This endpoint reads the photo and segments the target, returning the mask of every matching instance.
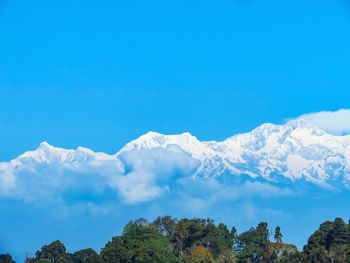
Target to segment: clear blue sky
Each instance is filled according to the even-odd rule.
[[[345,0],[304,0],[282,1],[263,0],[183,1],[84,1],[44,0],[32,1],[0,0],[0,160],[4,161],[13,158],[24,151],[35,147],[44,139],[54,145],[66,147],[86,146],[96,150],[114,153],[125,143],[150,130],[166,133],[190,132],[202,140],[223,139],[238,132],[247,131],[264,122],[281,122],[286,118],[309,112],[350,107],[350,3]]]

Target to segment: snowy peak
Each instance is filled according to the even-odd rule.
[[[148,150],[156,148],[168,148],[168,146],[173,145],[178,146],[179,148],[195,157],[199,158],[201,156],[206,154],[212,150],[194,136],[187,132],[181,134],[173,135],[164,135],[159,133],[153,132],[149,132],[141,136],[137,139],[132,141],[123,147],[116,155],[117,156],[125,152],[130,151]]]
[[[350,136],[334,136],[315,126],[303,120],[292,120],[283,125],[277,125],[268,123],[260,126],[248,133],[235,135],[221,142],[211,141],[202,142],[189,133],[185,133],[174,135],[166,135],[155,132],[149,132],[143,135],[127,144],[115,155],[110,155],[102,153],[97,153],[87,148],[79,147],[75,149],[65,149],[52,146],[45,142],[41,143],[36,150],[27,152],[7,164],[13,167],[35,167],[43,165],[51,165],[67,167],[85,166],[90,168],[107,166],[112,163],[123,170],[123,160],[122,155],[129,152],[136,153],[140,152],[144,154],[134,154],[130,156],[141,156],[145,158],[152,155],[150,151],[161,148],[166,156],[165,152],[184,151],[198,166],[193,174],[187,175],[197,178],[219,177],[223,175],[236,176],[247,176],[275,182],[296,181],[302,180],[320,185],[339,183],[346,186],[350,186]],[[159,155],[159,162],[162,162],[163,155]]]
[[[69,150],[52,146],[46,142],[41,142],[36,150],[26,152],[13,161],[18,163],[21,162],[26,162],[28,161],[42,163],[47,163],[60,162],[67,158],[67,155],[73,150]]]
[[[96,153],[91,150],[87,148],[81,147],[76,148],[78,149],[66,149],[53,146],[44,141],[45,142],[40,143],[37,149],[30,151],[24,153],[15,159],[11,161],[12,166],[17,166],[26,165],[32,166],[36,164],[51,164],[78,163],[96,160],[115,160],[115,157],[107,154],[101,153]]]
[[[137,139],[127,144],[123,149],[133,146],[135,150],[142,149],[146,149],[158,147],[161,147],[165,145],[172,144],[195,144],[199,143],[198,139],[187,132],[181,134],[175,135],[165,135],[151,131],[141,136]]]
[[[128,151],[149,150],[160,147],[166,149],[170,145],[175,145],[179,147],[201,163],[194,176],[203,178],[212,177],[217,177],[225,173],[229,173],[236,176],[247,175],[253,178],[260,177],[270,181],[277,181],[281,178],[287,178],[291,180],[298,180],[303,179],[313,183],[322,184],[328,180],[343,178],[344,180],[350,176],[350,136],[334,136],[327,133],[323,130],[303,120],[292,120],[283,125],[278,125],[267,123],[258,127],[251,132],[233,136],[221,142],[201,142],[195,137],[188,133],[176,135],[166,135],[150,132],[127,144],[117,155]]]
[[[40,143],[38,148],[43,148],[41,149],[50,148],[55,148],[48,143],[49,142],[44,141]]]

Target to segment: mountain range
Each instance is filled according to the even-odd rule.
[[[81,147],[74,149],[65,149],[52,146],[43,141],[36,150],[26,152],[14,160],[0,163],[0,181],[4,192],[18,183],[19,178],[14,175],[26,170],[36,174],[43,168],[53,171],[62,170],[78,171],[81,173],[93,171],[107,177],[112,183],[114,174],[125,176],[134,169],[135,161],[141,170],[149,155],[156,159],[151,169],[149,167],[145,168],[151,174],[157,164],[161,165],[168,154],[180,154],[192,162],[193,169],[184,170],[180,167],[177,172],[184,176],[199,180],[207,178],[246,178],[250,180],[259,180],[279,184],[305,182],[327,188],[340,187],[350,187],[350,136],[334,136],[303,120],[292,120],[283,125],[263,124],[250,132],[233,136],[223,141],[200,141],[189,133],[174,135],[165,135],[154,132],[149,132],[130,142],[115,154],[96,153],[89,149]],[[176,157],[165,162],[175,162]],[[158,150],[156,157],[151,153]],[[133,159],[142,159],[142,164],[138,161]]]

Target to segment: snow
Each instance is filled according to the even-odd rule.
[[[39,164],[80,165],[97,162],[101,165],[105,162],[120,162],[120,156],[128,152],[137,151],[149,151],[153,149],[160,148],[170,151],[183,151],[200,163],[196,171],[192,176],[200,178],[218,177],[227,172],[236,176],[247,175],[253,178],[261,177],[270,181],[277,180],[276,173],[280,176],[294,181],[304,179],[310,182],[319,184],[340,176],[344,177],[344,184],[348,186],[350,178],[349,174],[350,168],[350,136],[337,136],[329,134],[323,130],[300,119],[291,121],[283,125],[265,124],[258,127],[251,132],[233,136],[221,142],[211,141],[202,142],[188,132],[175,135],[165,135],[155,132],[149,132],[130,142],[114,155],[94,152],[88,148],[80,147],[76,149],[65,149],[52,146],[45,142],[41,143],[36,150],[27,152],[7,163],[0,163],[0,168],[9,165],[13,168],[23,167],[32,168]]]
[[[235,135],[221,142],[212,141],[208,142],[201,142],[188,133],[177,135],[164,135],[152,132],[142,136],[126,145],[117,155],[127,151],[147,150],[159,147],[166,148],[173,143],[202,163],[194,176],[200,177],[217,177],[227,171],[235,175],[245,174],[254,178],[259,176],[272,181],[272,173],[280,173],[281,176],[294,180],[304,179],[311,182],[323,182],[330,178],[331,174],[338,173],[327,170],[330,165],[334,167],[342,165],[349,169],[350,163],[350,136],[332,136],[323,130],[303,120],[299,119],[290,121],[284,125],[264,124],[248,133]]]
[[[81,147],[76,148],[78,149],[67,149],[56,147],[50,145],[46,142],[42,142],[37,149],[33,151],[29,151],[24,153],[15,159],[9,162],[13,167],[17,167],[22,165],[29,166],[34,166],[37,164],[66,164],[68,163],[73,164],[85,162],[90,161],[98,161],[117,160],[114,156],[103,153],[96,153],[91,150],[87,148]]]

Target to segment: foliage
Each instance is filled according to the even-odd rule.
[[[15,263],[15,262],[9,254],[0,254],[0,263]]]
[[[176,253],[178,255],[188,254],[194,246],[202,246],[210,251],[215,258],[216,258],[228,249],[232,249],[234,241],[230,231],[228,230],[227,226],[223,224],[215,225],[213,220],[207,219],[183,219],[178,222],[176,226],[173,240]]]
[[[326,263],[330,262],[337,263],[350,263],[350,226],[340,218],[322,223],[319,228],[310,237],[302,252],[295,245],[284,243],[281,229],[278,225],[272,234],[269,230],[267,222],[262,222],[239,235],[235,226],[230,231],[225,224],[216,224],[210,219],[175,219],[170,216],[163,216],[149,223],[146,219],[140,219],[130,222],[125,226],[122,235],[113,237],[98,254],[91,248],[81,250],[71,254],[67,252],[65,246],[59,241],[55,241],[37,251],[34,258],[27,258],[26,263],[237,263]],[[14,263],[10,255],[6,254],[0,254],[0,263]]]
[[[268,253],[269,243],[270,245],[269,236],[268,224],[262,221],[256,228],[252,228],[238,236],[237,241],[235,248],[237,255],[238,262],[266,262],[269,256]]]
[[[108,242],[101,252],[101,256],[104,262],[114,262],[118,263],[131,262],[176,262],[177,260],[173,252],[173,249],[169,238],[158,224],[149,223],[144,218],[128,223],[124,229],[122,236],[113,238],[112,241]]]
[[[282,243],[282,238],[283,236],[281,232],[281,229],[278,225],[275,229],[274,239],[276,243]]]
[[[53,261],[49,259],[40,259],[35,261],[37,263],[52,263]]]
[[[41,249],[37,251],[34,259],[33,262],[38,263],[44,263],[48,262],[59,263],[68,263],[72,262],[70,255],[67,254],[66,251],[64,244],[57,240],[48,245],[43,246]]]
[[[220,255],[217,260],[217,263],[235,263],[236,261],[235,255],[234,254],[232,250],[233,249],[228,249],[224,251],[220,254]]]
[[[103,263],[103,262],[99,254],[96,253],[93,249],[89,248],[87,249],[80,250],[74,253],[71,257],[72,258],[74,263]]]
[[[194,263],[214,263],[213,256],[208,249],[203,246],[199,245],[192,248],[191,253],[189,257],[189,262]]]
[[[350,229],[349,225],[344,222],[341,218],[336,218],[334,222],[328,221],[321,224],[319,228],[315,233],[311,235],[306,246],[304,246],[304,250],[307,260],[311,262],[330,262],[339,263],[350,262]]]

